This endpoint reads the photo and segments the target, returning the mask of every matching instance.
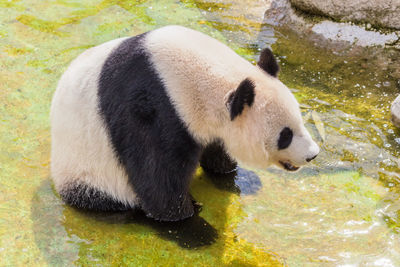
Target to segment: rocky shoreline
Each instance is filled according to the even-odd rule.
[[[264,23],[286,30],[294,31],[299,36],[299,40],[304,39],[316,46],[321,47],[332,53],[351,58],[357,57],[361,58],[366,62],[382,71],[386,72],[388,77],[395,82],[400,93],[400,2],[395,0],[386,1],[382,0],[373,1],[367,0],[348,1],[344,0],[329,0],[325,1],[313,0],[267,0],[267,9],[264,16]],[[392,103],[392,122],[400,128],[400,96]]]

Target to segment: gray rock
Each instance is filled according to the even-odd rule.
[[[395,126],[400,128],[400,94],[394,101],[392,104],[391,108],[392,120],[392,121]]]
[[[336,20],[357,22],[370,23],[376,26],[400,30],[400,0],[355,0],[351,1],[345,0],[290,0],[293,6],[303,11],[308,13],[330,17]]]
[[[295,11],[292,6],[294,2],[303,3],[312,3],[321,4],[325,1],[317,0],[272,0],[267,6],[264,22],[271,25],[278,26],[289,26],[292,30],[308,35],[312,38],[312,34],[320,36],[335,43],[339,42],[344,44],[355,45],[363,47],[378,46],[384,46],[398,48],[400,45],[400,31],[377,31],[371,28],[370,24],[365,27],[356,25],[349,22],[344,23],[336,22],[329,20],[313,20],[311,16],[304,16]],[[330,3],[337,1],[345,1],[343,0],[325,0]],[[394,0],[399,3],[400,3],[400,0]],[[362,0],[354,0],[357,1],[364,1]]]
[[[267,9],[264,16],[264,22],[271,25],[278,26],[284,25],[293,24],[294,30],[301,29],[307,26],[305,22],[302,18],[296,15],[294,11],[291,7],[289,0],[273,0],[267,4]]]
[[[348,23],[337,23],[330,21],[323,21],[313,26],[312,31],[323,36],[327,39],[333,40],[346,41],[359,46],[383,46],[397,42],[398,38],[399,38],[395,32],[389,33],[382,33],[374,31],[369,31],[363,28],[356,25],[352,25]]]

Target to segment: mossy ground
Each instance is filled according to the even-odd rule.
[[[173,1],[59,0],[49,1],[16,0],[0,2],[0,266],[60,266],[83,265],[116,266],[120,265],[143,266],[278,266],[286,264],[293,266],[346,263],[363,265],[368,262],[399,264],[399,206],[398,131],[390,125],[389,103],[396,93],[396,81],[358,55],[350,59],[313,46],[290,32],[261,24],[257,18],[245,10],[261,3],[257,1],[203,1],[191,0]],[[49,172],[49,153],[50,149],[49,118],[50,101],[58,80],[70,61],[85,49],[122,36],[133,35],[168,24],[180,24],[202,31],[226,43],[247,59],[254,62],[261,48],[271,44],[282,65],[280,78],[294,90],[301,104],[307,126],[324,150],[314,164],[295,174],[274,170],[256,171],[258,177],[252,182],[263,187],[248,191],[252,184],[239,177],[232,183],[214,182],[199,169],[196,174],[191,189],[195,199],[203,204],[202,212],[186,222],[171,224],[159,224],[139,214],[126,213],[120,214],[86,213],[63,205],[53,188]]]

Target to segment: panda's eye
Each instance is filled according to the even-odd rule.
[[[288,147],[291,144],[293,136],[293,133],[291,129],[287,127],[286,127],[281,131],[280,136],[278,142],[278,150],[284,149]]]

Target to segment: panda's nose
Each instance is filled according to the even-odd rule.
[[[318,154],[317,154],[314,156],[306,159],[307,162],[309,162],[316,158]]]

